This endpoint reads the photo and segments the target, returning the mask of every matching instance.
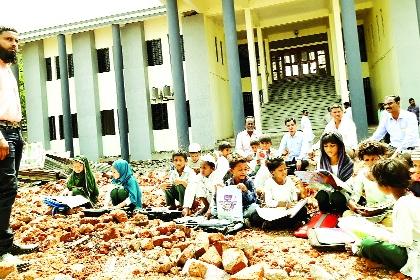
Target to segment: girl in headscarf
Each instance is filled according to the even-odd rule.
[[[319,169],[327,170],[338,177],[338,178],[344,182],[348,180],[353,175],[353,163],[346,153],[345,150],[345,146],[341,134],[334,132],[327,132],[321,136],[320,145],[321,155],[319,165]],[[339,191],[333,181],[331,184],[334,189],[330,191],[324,190],[320,190],[315,197],[317,199],[320,211],[326,213],[332,212],[342,214],[347,208],[347,200],[345,190]]]
[[[117,159],[112,165],[112,175],[114,179],[112,181],[113,184],[118,185],[118,187],[113,189],[110,194],[110,198],[114,207],[121,208],[127,206],[129,206],[134,209],[138,209],[142,208],[142,193],[137,181],[134,176],[131,168],[128,162],[122,159]]]
[[[90,168],[89,162],[86,157],[82,155],[77,155],[73,160],[72,167],[73,171],[68,179],[67,184],[68,194],[70,191],[73,196],[77,195],[81,195],[90,200],[92,206],[96,204],[98,197],[99,193],[95,178]]]

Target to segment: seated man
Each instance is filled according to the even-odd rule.
[[[237,153],[241,156],[245,158],[249,161],[253,158],[252,154],[253,154],[251,147],[251,141],[259,138],[260,137],[260,133],[255,129],[255,122],[254,117],[247,117],[245,120],[245,130],[237,134],[235,148]]]
[[[309,146],[309,142],[305,137],[302,131],[297,131],[297,126],[295,118],[288,118],[284,121],[289,133],[284,134],[278,150],[278,155],[285,159],[288,171],[288,175],[293,175],[295,170],[306,170],[309,164],[308,159],[307,161]]]

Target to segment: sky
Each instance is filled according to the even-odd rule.
[[[57,25],[95,18],[110,15],[136,10],[144,9],[163,5],[160,0],[69,0],[65,1],[61,0],[13,0],[2,4],[2,10],[0,20],[0,25],[14,27],[19,32],[24,32]],[[10,9],[7,8],[10,4]]]

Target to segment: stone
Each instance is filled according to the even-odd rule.
[[[113,218],[115,220],[120,223],[126,222],[128,221],[128,217],[126,212],[125,211],[120,209],[115,209],[117,210],[113,210],[110,214]]]
[[[7,262],[1,262],[0,265],[0,279],[4,279],[5,278],[10,274],[13,272],[17,271],[16,268],[15,264]]]
[[[135,251],[138,251],[141,247],[141,240],[137,239],[135,239],[131,241],[129,247],[131,249]]]
[[[226,272],[219,268],[213,265],[194,259],[189,259],[185,264],[181,272],[182,275],[186,276],[195,277],[199,277],[203,279],[209,280],[218,279],[226,279],[228,275]]]
[[[82,224],[79,228],[80,235],[81,234],[88,234],[94,231],[95,230],[95,226],[93,224],[87,223],[89,224]]]
[[[195,245],[191,244],[188,247],[183,250],[178,260],[177,261],[178,266],[183,266],[186,262],[189,259],[193,258],[195,254],[196,250],[196,249]]]
[[[223,267],[222,266],[222,259],[216,248],[213,246],[211,246],[207,252],[200,257],[199,260],[214,265],[219,268]]]
[[[261,264],[257,264],[245,268],[234,274],[230,279],[233,280],[262,280],[264,276],[264,268]]]
[[[217,241],[212,245],[215,247],[219,254],[220,255],[222,256],[224,250],[229,249],[227,248],[231,248],[231,244],[227,241]]]
[[[224,270],[230,274],[234,274],[248,266],[248,260],[242,250],[238,248],[229,248],[224,251],[222,257],[222,262]]]
[[[175,232],[176,228],[176,226],[175,222],[167,222],[162,224],[156,228],[160,233],[161,234],[166,235]]]
[[[152,241],[154,246],[162,246],[163,242],[168,241],[170,241],[170,238],[169,237],[164,235],[159,235],[161,236],[156,236],[152,237]]]
[[[150,250],[154,248],[154,246],[153,242],[151,238],[143,238],[145,239],[141,239],[140,244],[140,245],[143,250]]]
[[[186,249],[184,248],[186,248],[192,243],[190,242],[180,242],[175,244],[171,247],[174,248],[178,248],[182,251]]]
[[[268,280],[279,280],[286,279],[288,278],[288,274],[285,270],[281,269],[264,268],[264,278],[266,278]]]
[[[101,222],[100,221],[98,218],[94,217],[85,217],[81,219],[80,220],[80,224],[90,224],[95,225]]]
[[[210,233],[208,236],[209,242],[210,244],[214,244],[215,242],[224,240],[225,239],[223,234],[221,233]]]

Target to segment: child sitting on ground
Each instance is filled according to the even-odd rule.
[[[229,163],[230,165],[230,171],[232,174],[232,178],[226,181],[225,185],[228,186],[233,185],[240,189],[242,193],[242,202],[244,223],[249,226],[252,222],[255,217],[257,204],[256,203],[256,195],[254,185],[252,180],[247,177],[248,166],[247,165],[247,160],[235,153]],[[216,216],[217,214],[214,208],[212,214]],[[210,216],[210,209],[206,214],[206,216]],[[216,193],[212,198],[216,199]]]
[[[218,177],[224,181],[230,178],[230,174],[228,174],[230,168],[229,165],[229,159],[231,159],[231,153],[232,147],[230,143],[226,141],[223,141],[219,144],[218,149],[218,154],[215,173],[216,173]]]
[[[367,217],[371,217],[383,213],[385,209],[370,210],[365,207],[378,207],[386,205],[392,206],[394,200],[392,196],[384,194],[379,188],[371,173],[371,169],[375,163],[388,154],[388,149],[386,145],[380,142],[373,140],[365,140],[358,145],[358,157],[363,163],[356,176],[351,178],[348,182],[352,185],[353,192],[348,202],[348,207],[351,209],[345,212],[344,217],[355,213]],[[368,220],[375,222],[379,222],[386,218],[386,215],[381,215]],[[364,205],[359,204],[361,199],[365,201]],[[390,225],[389,219],[387,219],[386,225]]]
[[[413,150],[411,155],[411,159],[413,166],[410,170],[411,172],[411,177],[412,181],[409,189],[415,196],[420,197],[420,148],[416,148],[418,149]]]
[[[194,199],[198,198],[200,202],[204,206],[201,210],[196,213],[196,215],[204,215],[208,210],[213,201],[213,196],[215,192],[216,185],[223,186],[223,182],[217,175],[215,171],[215,160],[213,156],[209,155],[205,155],[200,158],[201,165],[200,172],[189,185],[185,192],[183,215],[188,216],[192,214],[192,208],[194,203]]]
[[[67,187],[63,193],[65,195],[71,195],[75,196],[77,195],[81,195],[89,200],[93,207],[97,202],[99,193],[95,178],[92,172],[88,161],[86,157],[82,155],[78,155],[73,159],[72,166],[72,172],[69,177],[66,184]]]
[[[341,134],[334,132],[328,132],[321,135],[320,145],[321,155],[318,169],[323,169],[328,171],[338,177],[341,181],[345,182],[352,176],[353,170],[353,163],[346,153],[344,143]],[[331,187],[326,190],[322,190],[318,191],[315,197],[318,202],[318,205],[321,212],[326,213],[335,213],[342,214],[347,208],[347,193],[333,182],[329,182]]]
[[[136,179],[133,174],[131,167],[128,162],[122,159],[119,159],[113,162],[111,171],[113,177],[112,184],[117,185],[117,187],[113,188],[109,193],[105,199],[104,208],[108,207],[111,201],[114,208],[122,208],[128,206],[133,210],[142,208],[142,192]]]
[[[296,188],[296,184],[291,178],[287,176],[287,167],[285,161],[281,158],[274,158],[267,161],[266,165],[272,176],[265,182],[264,187],[265,192],[264,195],[264,200],[265,206],[271,208],[284,207],[288,208],[299,199],[300,190]],[[286,217],[271,221],[266,221],[260,217],[260,221],[256,223],[262,226],[263,229],[268,229],[293,228],[307,220],[308,216],[306,207],[304,207],[292,218]]]
[[[393,210],[393,222],[392,233],[388,236],[375,236],[366,238],[362,240],[358,248],[358,254],[362,256],[383,264],[400,271],[413,279],[420,279],[420,198],[416,197],[408,191],[410,176],[408,166],[398,159],[387,159],[378,162],[373,166],[372,173],[380,188],[384,193],[393,195],[396,200]]]
[[[201,150],[201,146],[197,143],[193,143],[189,145],[189,157],[187,163],[188,166],[192,169],[193,169],[196,174],[198,174],[200,171],[201,161],[200,163]]]
[[[161,184],[160,187],[165,192],[166,204],[171,211],[177,209],[175,202],[176,199],[179,203],[180,210],[184,204],[184,200],[185,190],[188,186],[189,182],[194,178],[195,172],[191,168],[187,166],[187,156],[186,152],[182,151],[178,151],[172,154],[172,162],[174,166],[174,169],[170,171],[169,177],[168,181]]]
[[[272,147],[272,142],[271,137],[267,135],[262,135],[259,140],[261,149],[257,152],[262,156],[258,156],[259,160],[256,160],[256,164],[254,173],[251,173],[250,176],[255,176],[254,180],[254,184],[257,191],[257,193],[262,191],[266,181],[271,178],[271,174],[266,165],[267,160],[275,157],[276,151]]]

